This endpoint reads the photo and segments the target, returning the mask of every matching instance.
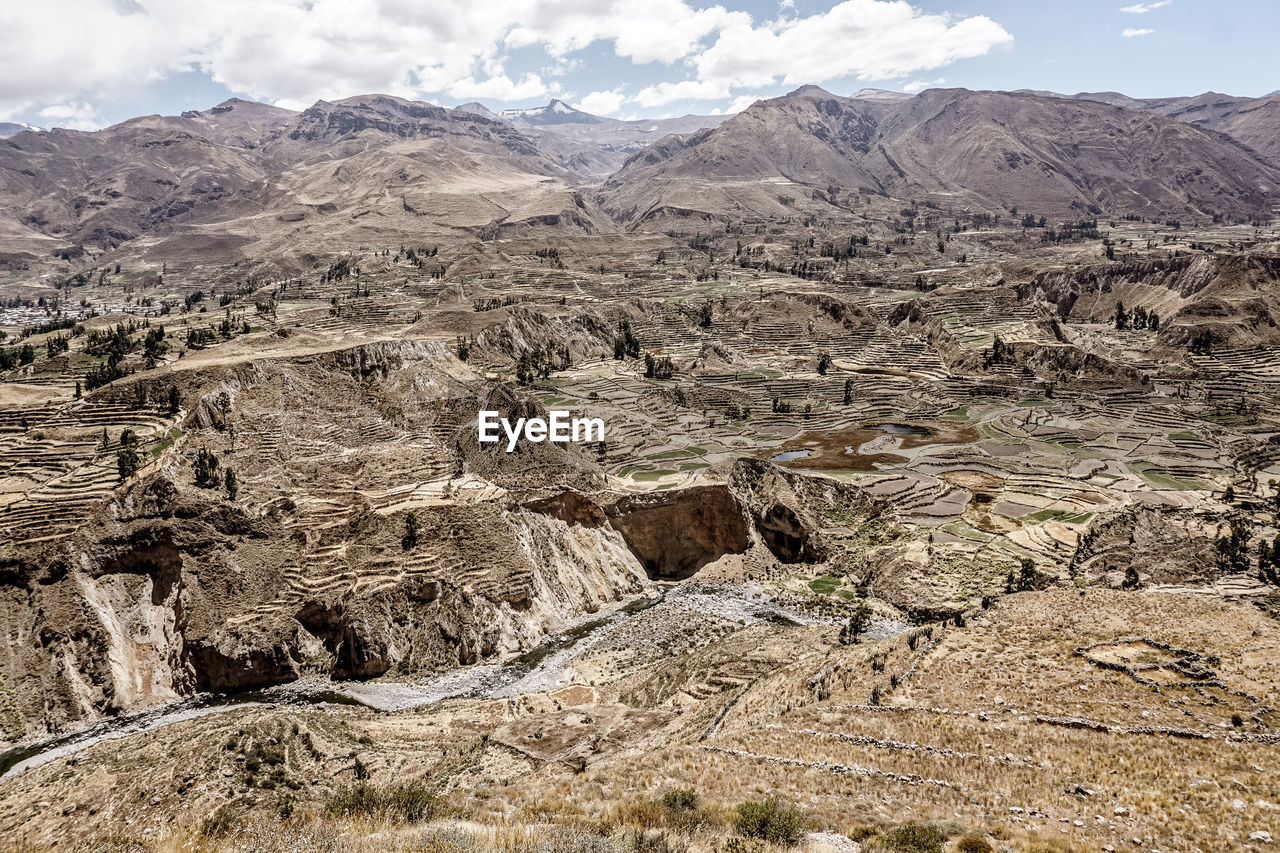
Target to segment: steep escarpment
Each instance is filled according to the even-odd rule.
[[[707,564],[727,554],[741,554],[751,545],[747,521],[741,505],[726,486],[699,486],[672,492],[660,492],[624,497],[607,508],[611,524],[620,531],[651,577],[668,580],[685,579]]]
[[[1069,272],[1045,272],[1036,276],[1030,287],[1057,306],[1063,316],[1095,322],[1112,322],[1119,306],[1130,312],[1137,308],[1159,314],[1159,343],[1172,348],[1185,349],[1197,335],[1207,334],[1213,346],[1236,349],[1280,343],[1280,306],[1276,299],[1276,286],[1280,281],[1280,259],[1268,254],[1218,254],[1186,256],[1129,263],[1095,264]]]
[[[156,475],[115,496],[70,543],[5,563],[3,628],[19,642],[6,645],[2,676],[14,692],[24,734],[62,728],[74,721],[157,705],[200,690],[234,691],[292,680],[306,673],[361,679],[387,674],[439,671],[530,648],[549,632],[645,588],[645,573],[615,530],[580,528],[535,512],[496,506],[422,508],[417,513],[420,542],[400,542],[403,519],[368,515],[340,534],[343,572],[299,583],[297,528],[286,518],[257,517]]]

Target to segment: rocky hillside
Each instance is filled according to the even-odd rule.
[[[1275,93],[1259,98],[1238,97],[1214,92],[1207,92],[1196,96],[1153,99],[1136,99],[1114,93],[1084,93],[1073,96],[1078,99],[1098,100],[1131,109],[1152,111],[1200,127],[1225,133],[1250,148],[1273,166],[1280,166],[1280,97]]]
[[[205,112],[136,119],[93,133],[62,130],[17,135],[0,145],[0,253],[33,262],[60,253],[73,257],[115,248],[144,236],[159,238],[155,254],[227,262],[264,253],[335,245],[349,239],[395,243],[547,227],[590,234],[612,227],[563,181],[567,173],[511,125],[467,113],[385,96],[363,96],[334,103],[320,102],[299,114],[235,99]]]
[[[610,212],[634,226],[668,205],[714,215],[721,195],[707,185],[774,184],[772,197],[855,192],[885,193],[898,198],[926,198],[937,204],[994,211],[1016,208],[1062,217],[1129,214],[1155,217],[1259,216],[1273,206],[1280,173],[1234,139],[1160,116],[1091,101],[959,89],[927,91],[911,99],[861,99],[836,97],[816,87],[806,87],[786,97],[758,102],[714,131],[641,151],[603,185],[602,202]],[[755,209],[760,215],[774,214],[756,190]]]

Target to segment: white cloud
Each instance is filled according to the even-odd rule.
[[[76,130],[95,130],[101,128],[105,123],[102,117],[92,105],[82,101],[75,101],[50,105],[38,111],[42,126],[53,128],[66,128]]]
[[[944,84],[946,82],[945,78],[939,78],[930,81],[926,80],[915,80],[902,85],[900,89],[904,92],[915,93]]]
[[[664,82],[646,87],[638,92],[632,100],[644,107],[660,106],[682,100],[717,100],[730,96],[729,88],[718,82],[693,80],[685,80],[676,82]]]
[[[615,116],[620,110],[627,97],[620,88],[606,91],[594,91],[580,98],[575,105],[579,109],[592,114],[610,116]]]
[[[455,98],[491,99],[501,101],[513,101],[544,97],[558,90],[558,86],[547,86],[537,74],[527,74],[517,83],[503,73],[478,81],[469,77],[452,83],[446,91],[451,96]]]
[[[755,102],[764,98],[766,96],[756,95],[741,95],[735,99],[725,111],[728,114],[733,114],[741,112],[749,107]]]
[[[1119,11],[1124,13],[1141,15],[1160,8],[1170,5],[1173,0],[1157,0],[1157,2],[1149,3],[1139,3],[1126,7],[1122,7]]]
[[[950,15],[926,13],[903,0],[845,0],[830,9],[814,15],[755,24],[750,21],[734,21],[720,31],[713,45],[690,59],[697,79],[656,85],[643,89],[636,98],[643,106],[655,106],[682,99],[714,100],[729,97],[734,88],[756,89],[780,83],[791,85],[817,83],[848,76],[871,80],[895,77],[940,68],[961,59],[978,57],[1013,39],[1000,25],[983,15],[957,19]]]
[[[671,63],[693,53],[701,40],[731,22],[751,19],[745,13],[728,11],[722,5],[697,10],[683,0],[652,0],[639,4],[631,0],[610,0],[602,3],[589,0],[527,0],[510,4],[515,13],[506,20],[520,21],[505,37],[504,43],[512,49],[541,43],[554,56],[561,56],[586,47],[597,41],[613,41],[617,55],[638,63],[658,62]]]
[[[756,21],[749,13],[701,0],[493,0],[483,4],[467,0],[283,0],[40,0],[9,4],[0,33],[0,118],[80,105],[65,121],[94,121],[92,105],[179,72],[199,71],[238,95],[300,109],[316,101],[376,92],[413,98],[444,96],[516,100],[539,98],[561,90],[552,82],[584,61],[576,52],[599,43],[631,63],[660,63],[682,70],[659,75],[626,103],[652,108],[680,100],[725,100],[780,84],[818,83],[838,77],[886,78],[930,71],[1012,41],[1005,29],[985,16],[962,17],[924,12],[905,0],[848,0],[804,18],[784,2],[775,21]],[[592,92],[606,108],[616,90]],[[504,68],[518,59],[522,64],[517,72]]]
[[[1125,38],[1131,38],[1144,36],[1152,34],[1156,31],[1149,28],[1128,28],[1122,31],[1122,36]]]

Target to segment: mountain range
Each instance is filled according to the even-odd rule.
[[[494,112],[475,102],[452,109],[379,94],[318,103],[300,112],[234,98],[208,110],[132,119],[96,132],[20,131],[0,144],[0,259],[11,265],[59,254],[98,253],[130,244],[160,259],[169,253],[226,262],[266,254],[285,259],[346,241],[363,245],[400,242],[409,236],[443,239],[552,231],[583,234],[662,227],[673,217],[722,218],[794,210],[847,214],[876,196],[915,200],[946,209],[1001,212],[1016,209],[1059,218],[1132,215],[1156,219],[1252,219],[1273,210],[1280,176],[1280,97],[1246,99],[1208,93],[1190,98],[1140,100],[1109,92],[1074,95],[934,89],[913,95],[865,89],[847,98],[808,85],[779,98],[758,101],[737,115],[626,121],[590,115],[557,100],[540,109]]]

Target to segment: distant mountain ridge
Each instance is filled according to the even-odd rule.
[[[574,108],[559,99],[553,99],[545,106],[536,108],[503,110],[499,115],[504,118],[513,119],[520,119],[533,125],[578,124],[595,124],[601,122],[600,118]]]
[[[22,134],[0,143],[0,254],[12,259],[48,257],[69,246],[109,250],[146,235],[157,238],[149,252],[211,262],[231,262],[249,256],[300,254],[347,242],[396,243],[439,235],[493,235],[546,228],[583,232],[613,229],[609,220],[586,204],[568,182],[569,172],[512,125],[470,113],[383,95],[365,95],[333,102],[320,101],[301,112],[235,99],[203,112],[135,118],[94,133],[62,130]]]
[[[0,122],[0,139],[8,138],[25,131],[33,131],[38,132],[44,129],[25,123]]]
[[[1280,170],[1244,144],[1220,133],[1159,115],[1155,109],[1135,110],[1083,98],[936,88],[906,99],[841,98],[816,87],[803,87],[788,96],[758,102],[714,130],[668,140],[637,153],[601,187],[600,202],[615,217],[635,228],[653,216],[717,216],[724,207],[766,215],[783,214],[778,198],[794,197],[795,189],[766,189],[779,183],[808,186],[825,196],[828,189],[886,194],[898,198],[932,198],[983,210],[1019,209],[1063,216],[1089,217],[1105,213],[1166,217],[1223,215],[1245,219],[1269,214],[1280,196]]]
[[[688,115],[670,118],[625,120],[593,115],[578,109],[557,98],[542,107],[494,111],[478,102],[461,103],[456,109],[509,124],[528,136],[578,178],[588,180],[604,178],[620,167],[628,155],[671,133],[684,133],[707,127],[714,127],[728,119],[728,115],[706,116]]]
[[[803,187],[804,203],[820,213],[847,212],[857,194],[871,194],[985,211],[1021,210],[1064,217],[1134,214],[1157,218],[1225,216],[1239,221],[1272,215],[1280,192],[1280,98],[1245,99],[1211,93],[1188,98],[1137,100],[1117,93],[1043,94],[931,89],[915,95],[864,89],[847,98],[806,85],[783,97],[758,101],[738,115],[625,120],[590,115],[557,99],[540,108],[495,112],[474,101],[454,109],[377,94],[316,103],[301,112],[234,98],[206,110],[137,117],[94,133],[66,130],[19,132],[0,143],[0,258],[33,260],[82,246],[107,251],[149,234],[148,251],[231,261],[262,252],[305,253],[344,239],[374,244],[438,234],[483,236],[547,231],[590,233],[646,226],[671,212],[704,218],[783,215]]]

